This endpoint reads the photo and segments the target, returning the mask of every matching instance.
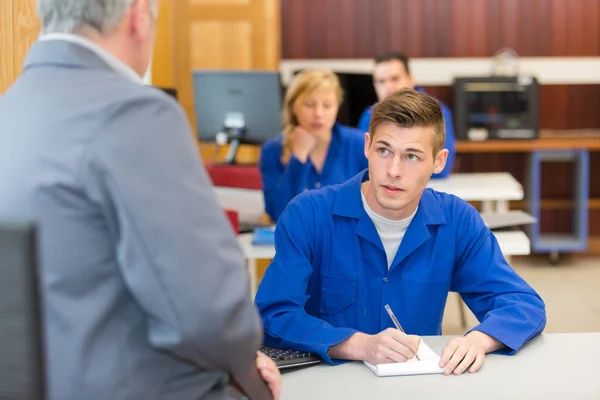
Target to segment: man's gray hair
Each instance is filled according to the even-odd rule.
[[[42,23],[42,34],[57,33],[75,33],[85,27],[89,27],[103,34],[107,34],[116,29],[129,8],[135,0],[38,0],[37,6],[39,15]],[[154,16],[156,16],[156,6],[157,0],[149,0]]]

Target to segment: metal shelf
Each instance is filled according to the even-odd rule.
[[[531,156],[529,173],[530,213],[540,221],[541,217],[541,182],[542,178],[541,169],[542,163],[572,161],[575,165],[573,178],[574,184],[573,203],[574,215],[572,227],[572,233],[562,234],[540,234],[540,224],[534,224],[529,229],[533,252],[557,254],[567,252],[586,251],[588,244],[588,226],[589,174],[589,154],[587,149],[576,150],[570,149],[566,150],[533,151]]]

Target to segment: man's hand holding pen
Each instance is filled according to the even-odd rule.
[[[397,329],[389,328],[375,335],[370,335],[362,333],[356,333],[345,341],[331,348],[328,354],[333,358],[367,361],[372,364],[379,364],[399,362],[404,362],[415,357],[419,361],[419,357],[417,354],[421,340],[419,336],[409,335],[405,333],[390,307],[386,304],[384,307]]]
[[[414,357],[417,351],[421,340],[419,336],[407,335],[399,330],[394,328],[389,328],[375,335],[370,335],[358,332],[354,334],[347,340],[331,348],[329,354],[332,358],[367,361],[372,364],[390,363],[397,362],[404,362]]]
[[[376,335],[370,335],[363,348],[365,352],[364,359],[372,364],[377,364],[399,362],[404,362],[414,357],[418,350],[419,346],[421,340],[419,336],[412,335],[408,335],[397,329],[393,328],[389,328]]]

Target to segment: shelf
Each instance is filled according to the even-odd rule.
[[[546,210],[558,210],[569,209],[573,208],[575,204],[573,200],[565,199],[542,199],[540,202],[541,209]],[[520,201],[510,201],[510,209],[527,209],[528,203],[525,199]],[[588,209],[593,210],[600,209],[600,198],[592,198],[588,200]]]
[[[588,249],[587,254],[591,254],[600,255],[600,235],[597,235],[593,236],[589,236],[588,241]]]
[[[560,253],[586,250],[588,243],[588,231],[589,221],[588,210],[589,194],[588,190],[589,182],[589,153],[587,149],[575,150],[533,151],[531,155],[530,169],[529,174],[531,178],[528,184],[528,192],[530,196],[530,213],[540,221],[542,212],[541,201],[541,181],[543,177],[541,171],[543,163],[551,163],[560,160],[569,160],[573,165],[573,198],[572,202],[573,217],[571,223],[571,234],[548,234],[540,232],[541,223],[532,225],[530,228],[532,247],[535,252],[541,252]]]
[[[560,252],[569,252],[582,251],[586,250],[586,245],[582,243],[582,238],[578,236],[566,234],[540,234],[535,243],[533,243],[533,251],[538,252],[546,252],[557,251],[558,248]]]
[[[581,149],[586,149],[590,151],[600,151],[600,137],[593,135],[583,137],[563,135],[563,137],[544,137],[534,140],[501,140],[479,141],[472,141],[458,140],[456,143],[456,149],[457,153],[483,153],[514,152],[530,152],[536,150],[558,150]]]

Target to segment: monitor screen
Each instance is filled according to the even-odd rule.
[[[198,137],[201,141],[214,142],[218,133],[225,131],[225,126],[244,126],[244,131],[240,139],[240,143],[261,144],[281,133],[282,127],[281,110],[282,102],[280,76],[278,72],[236,71],[195,71],[193,75],[194,94],[198,133]]]
[[[377,97],[373,85],[372,74],[347,73],[338,72],[337,74],[340,80],[340,83],[344,92],[344,97],[338,113],[338,121],[343,124],[354,127],[357,126],[361,115],[364,110],[377,102]]]
[[[366,108],[374,105],[377,101],[377,97],[373,85],[372,74],[356,73],[336,72],[340,82],[343,92],[343,99],[338,112],[337,121],[348,126],[357,127],[361,115]],[[294,75],[298,74],[302,69],[294,71]]]

